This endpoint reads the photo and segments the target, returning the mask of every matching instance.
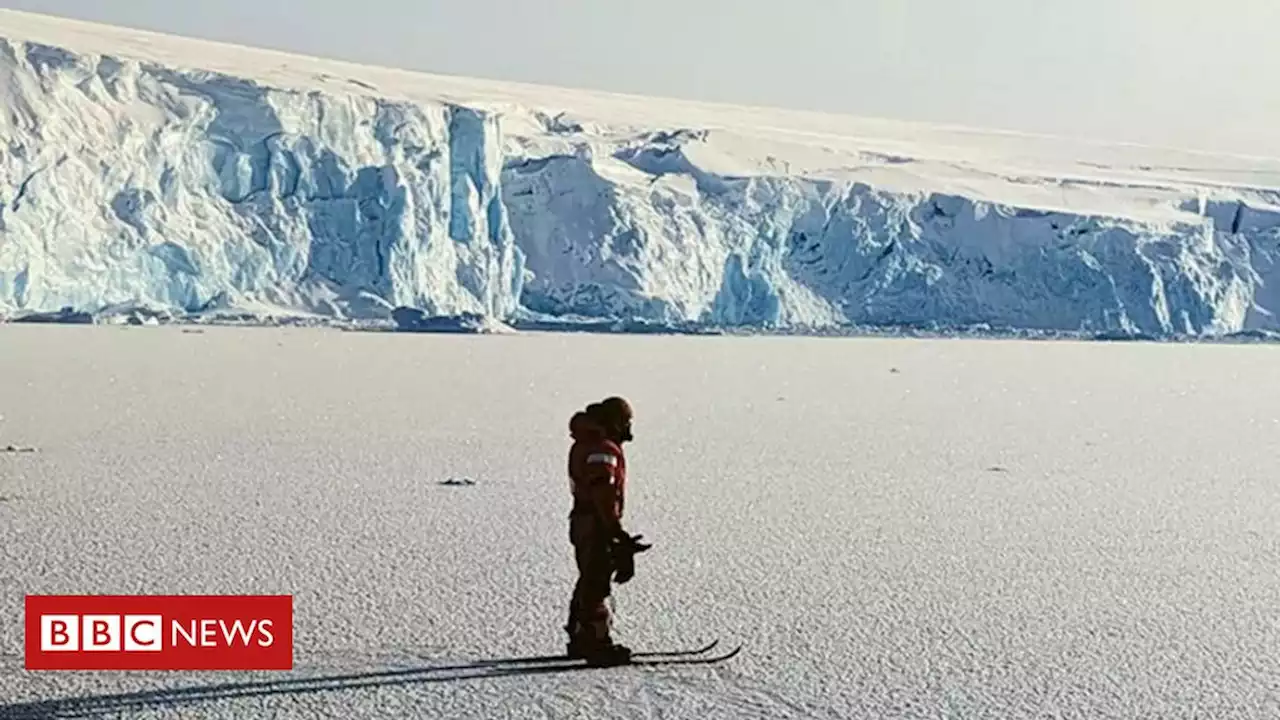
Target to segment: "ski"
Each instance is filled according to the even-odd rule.
[[[667,657],[678,658],[705,654],[719,645],[718,639],[700,648],[688,650],[662,651],[650,651],[633,653],[631,658],[656,658]]]
[[[678,650],[632,652],[630,665],[640,661],[648,663],[659,662],[668,659],[675,660],[689,658],[707,653],[719,645],[718,639],[698,648]],[[531,656],[516,658],[496,659],[479,661],[469,664],[473,667],[558,663],[583,663],[580,658],[570,658],[566,653],[556,655]]]
[[[740,645],[729,651],[718,655],[710,656],[671,655],[661,656],[633,656],[631,662],[620,665],[619,667],[624,667],[628,665],[657,666],[680,665],[702,665],[715,664],[726,661],[738,655],[744,647]]]
[[[706,666],[724,662],[738,655],[744,647],[740,645],[729,651],[712,656],[690,651],[633,653],[631,659],[626,662],[592,665],[581,659],[573,659],[561,658],[556,661],[544,662],[504,664],[500,663],[484,666],[488,670],[501,674],[523,675],[530,674],[563,673],[636,667]]]

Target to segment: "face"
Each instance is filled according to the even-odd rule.
[[[633,440],[632,429],[632,423],[631,419],[624,419],[621,424],[618,431],[619,438],[621,442],[628,442]]]

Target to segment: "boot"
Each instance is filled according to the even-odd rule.
[[[569,659],[581,659],[586,657],[587,646],[589,638],[582,632],[582,628],[574,623],[570,623],[565,629],[569,637],[566,647],[566,654]]]
[[[566,656],[571,659],[586,659],[599,644],[588,626],[572,621],[564,628],[569,637],[566,646]]]
[[[566,648],[566,654],[571,659],[585,659],[588,665],[601,667],[625,664],[630,661],[631,650],[625,646],[613,642],[606,632],[602,635],[595,633],[591,626],[579,625],[576,632],[570,629],[570,638]]]
[[[631,661],[631,651],[627,646],[611,642],[607,644],[599,645],[592,649],[586,656],[587,664],[594,667],[606,667],[624,665]]]
[[[625,664],[629,662],[631,657],[631,650],[626,646],[607,640],[602,642],[585,635],[579,635],[568,642],[567,647],[567,654],[569,658],[586,660],[589,666],[600,667],[605,667]]]

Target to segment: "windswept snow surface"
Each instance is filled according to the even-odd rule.
[[[1179,336],[1279,329],[1280,162],[754,108],[734,107],[432,76],[211,43],[0,10],[0,315],[135,306],[182,314],[224,311],[384,321],[401,306],[432,315],[484,314],[500,322],[611,321],[802,330],[871,325],[996,328]]]
[[[830,720],[1041,719],[1272,720],[1280,715],[1280,488],[1274,468],[1279,394],[1273,349],[1253,346],[515,334],[479,338],[275,329],[0,325],[0,443],[36,448],[0,458],[0,717],[573,719]],[[297,670],[282,674],[29,673],[22,670],[23,593],[293,593]],[[637,407],[627,525],[656,543],[615,598],[619,638],[646,649],[720,638],[747,644],[742,656],[715,668],[508,675],[492,669],[430,670],[479,660],[558,651],[573,576],[564,467],[569,415],[586,402],[619,391]]]

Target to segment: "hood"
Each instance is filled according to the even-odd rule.
[[[597,440],[604,437],[604,432],[602,427],[585,412],[579,411],[574,415],[570,421],[569,426],[571,437],[575,440]]]

